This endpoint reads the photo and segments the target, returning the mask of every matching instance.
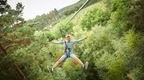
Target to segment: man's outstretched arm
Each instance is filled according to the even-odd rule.
[[[63,41],[52,41],[52,43],[57,44],[63,44],[65,42]]]
[[[84,40],[88,37],[86,37],[76,40],[75,41],[75,42],[79,42]]]

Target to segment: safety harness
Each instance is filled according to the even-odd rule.
[[[64,51],[67,57],[70,57],[71,49],[70,47],[69,49],[66,43],[66,41],[64,41],[65,45],[65,51]],[[68,50],[68,51],[67,52],[67,50]]]

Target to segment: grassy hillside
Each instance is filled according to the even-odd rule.
[[[47,27],[53,25],[54,25],[59,22],[62,18],[65,18],[70,15],[77,11],[85,2],[87,0],[82,0],[78,1],[78,2],[71,5],[65,7],[59,10],[55,9],[46,14],[41,15],[37,16],[35,16],[37,17],[31,20],[27,21],[27,25],[28,23],[31,27],[31,25],[39,29],[42,29],[47,26]],[[99,1],[97,0],[90,0],[84,8],[85,8]]]
[[[81,6],[82,4],[83,6],[83,2],[84,4],[86,0],[79,0],[77,3],[67,6],[59,10],[60,15],[65,15],[66,16],[71,14],[78,10]],[[99,1],[100,0],[89,0],[89,1],[85,7],[87,7]]]

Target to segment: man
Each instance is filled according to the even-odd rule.
[[[71,40],[71,35],[70,34],[66,35],[66,36],[64,41],[57,42],[53,42],[53,43],[58,44],[64,44],[64,53],[58,61],[53,65],[52,70],[53,72],[54,68],[55,68],[63,61],[70,57],[71,58],[75,60],[77,62],[85,69],[87,69],[88,66],[88,62],[85,63],[85,64],[74,54],[73,53],[73,46],[74,44],[79,42],[85,39],[86,39],[86,37],[82,39],[76,40]]]

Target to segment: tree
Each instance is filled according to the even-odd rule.
[[[3,75],[0,78],[2,80],[11,80],[9,79],[14,80],[21,80],[19,79],[24,80],[25,78],[25,77],[18,64],[17,63],[13,63],[11,59],[11,57],[7,57],[6,59],[5,57],[9,55],[11,51],[11,54],[17,47],[15,46],[21,44],[22,39],[14,38],[18,34],[14,34],[16,33],[17,26],[21,27],[20,26],[20,24],[22,25],[24,21],[24,20],[21,16],[21,14],[24,8],[24,6],[20,3],[17,4],[16,9],[11,9],[11,7],[8,3],[7,5],[7,0],[1,0],[0,3],[0,62],[1,60],[0,66],[1,64],[0,69],[1,67],[0,75]],[[7,72],[7,74],[2,73],[4,72]],[[11,66],[13,68],[13,72],[11,68]],[[5,62],[4,60],[3,62],[2,60],[4,59],[5,58]],[[13,78],[13,79],[10,78],[14,77]],[[8,67],[5,67],[6,66]]]

